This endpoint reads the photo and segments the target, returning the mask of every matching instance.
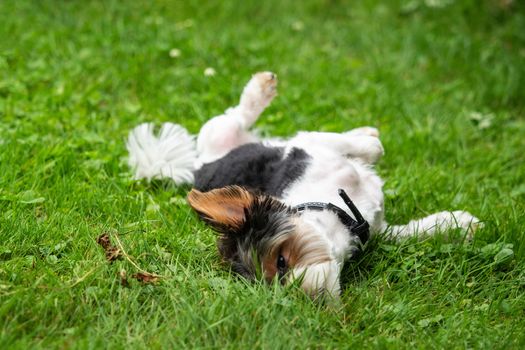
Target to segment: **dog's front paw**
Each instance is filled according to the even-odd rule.
[[[377,137],[372,137],[370,141],[371,145],[370,147],[371,151],[371,157],[372,162],[375,162],[384,155],[384,149],[382,144]]]
[[[356,155],[363,159],[366,162],[370,164],[375,164],[384,154],[384,149],[380,140],[376,137],[365,135],[361,135],[352,139],[352,141],[356,147],[359,147]]]
[[[361,127],[353,129],[345,133],[346,135],[353,136],[357,136],[361,135],[368,136],[372,136],[378,138],[380,134],[378,129],[374,127],[366,126],[362,127]]]
[[[454,211],[451,213],[452,217],[452,222],[459,228],[466,231],[468,240],[470,240],[473,238],[474,234],[478,229],[483,227],[483,223],[479,219],[472,215],[468,212],[464,211]]]

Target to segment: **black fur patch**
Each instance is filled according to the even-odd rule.
[[[204,165],[195,172],[195,188],[203,192],[231,185],[238,185],[274,196],[279,197],[286,187],[303,175],[311,157],[302,149],[293,148],[284,159],[284,149],[279,147],[268,147],[258,143],[251,143],[236,148],[220,159]]]

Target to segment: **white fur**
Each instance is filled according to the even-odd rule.
[[[383,182],[373,169],[373,164],[378,161],[384,152],[377,129],[370,127],[363,127],[343,133],[301,132],[287,141],[264,140],[266,144],[284,146],[288,151],[295,147],[303,149],[313,158],[302,177],[287,188],[280,199],[291,207],[306,202],[330,202],[342,208],[348,209],[336,192],[340,188],[345,190],[370,225],[371,233],[387,232],[397,239],[413,236],[419,233],[429,234],[458,227],[471,232],[478,226],[479,220],[470,214],[462,211],[436,213],[425,218],[412,221],[406,225],[390,226],[384,220]],[[275,89],[277,82],[275,75],[269,72],[255,74],[243,91],[239,105],[229,109],[222,115],[212,118],[202,127],[197,140],[198,159],[197,166],[219,159],[231,150],[245,143],[260,141],[249,129],[276,94]],[[347,229],[333,212],[305,211],[299,219],[318,235],[318,239],[329,244],[331,260],[326,263],[293,269],[292,280],[301,275],[303,288],[313,294],[322,289],[333,295],[339,294],[339,274],[344,262],[355,251],[357,244],[356,239],[349,236]],[[137,129],[131,133],[127,148],[135,152],[130,158],[130,164],[137,168],[136,177],[151,177],[177,174],[175,178],[189,182],[193,179],[189,174],[191,157],[196,157],[192,151],[192,139],[178,128],[178,141],[186,140],[188,144],[183,153],[181,143],[163,141],[171,145],[169,156],[153,157],[153,153],[158,154],[156,142],[148,125],[147,130]],[[165,169],[159,164],[163,164],[172,172],[162,172],[157,169]],[[184,156],[184,163],[176,163],[179,156]],[[151,163],[157,167],[150,169],[147,165]]]
[[[292,270],[288,282],[293,283],[297,280],[301,280],[301,287],[313,296],[324,293],[332,297],[338,297],[340,293],[339,275],[341,270],[342,265],[335,261],[328,261],[324,263],[314,264],[307,267],[299,267]]]
[[[427,235],[433,234],[437,232],[441,232],[456,227],[461,228],[466,230],[468,235],[467,238],[471,239],[474,231],[483,225],[479,221],[469,213],[464,211],[454,211],[452,212],[445,211],[433,214],[418,220],[412,220],[406,225],[393,226],[388,229],[388,232],[398,238],[408,237],[413,236],[418,234]]]
[[[129,134],[127,144],[129,155],[128,163],[135,173],[135,179],[171,178],[177,184],[188,183],[192,183],[194,178],[193,172],[195,160],[197,155],[194,138],[181,126],[171,123],[164,123],[157,137],[153,132],[154,126],[150,123],[144,123],[133,129]]]
[[[197,148],[199,155],[197,166],[208,163],[220,158],[226,154],[231,150],[243,144],[259,141],[257,136],[247,131],[253,124],[262,112],[270,103],[276,94],[276,86],[277,78],[272,72],[263,72],[255,75],[245,87],[240,99],[239,105],[231,108],[227,109],[225,113],[209,120],[200,130],[197,141]]]

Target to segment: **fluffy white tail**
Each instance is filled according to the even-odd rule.
[[[171,178],[176,184],[189,183],[193,183],[194,179],[193,171],[197,154],[194,136],[190,135],[186,129],[179,125],[164,122],[157,137],[154,133],[154,125],[151,123],[144,123],[134,128],[129,134],[127,144],[129,155],[128,163],[135,173],[134,175],[135,179]]]

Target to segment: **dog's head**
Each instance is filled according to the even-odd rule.
[[[233,271],[251,280],[263,277],[268,282],[276,281],[286,284],[299,280],[303,289],[313,297],[322,293],[337,296],[339,292],[339,266],[331,254],[329,244],[315,229],[301,219],[298,213],[271,196],[255,193],[238,186],[229,186],[207,192],[201,192],[194,189],[188,194],[188,202],[204,221],[219,233],[218,249],[223,259],[230,264]]]

